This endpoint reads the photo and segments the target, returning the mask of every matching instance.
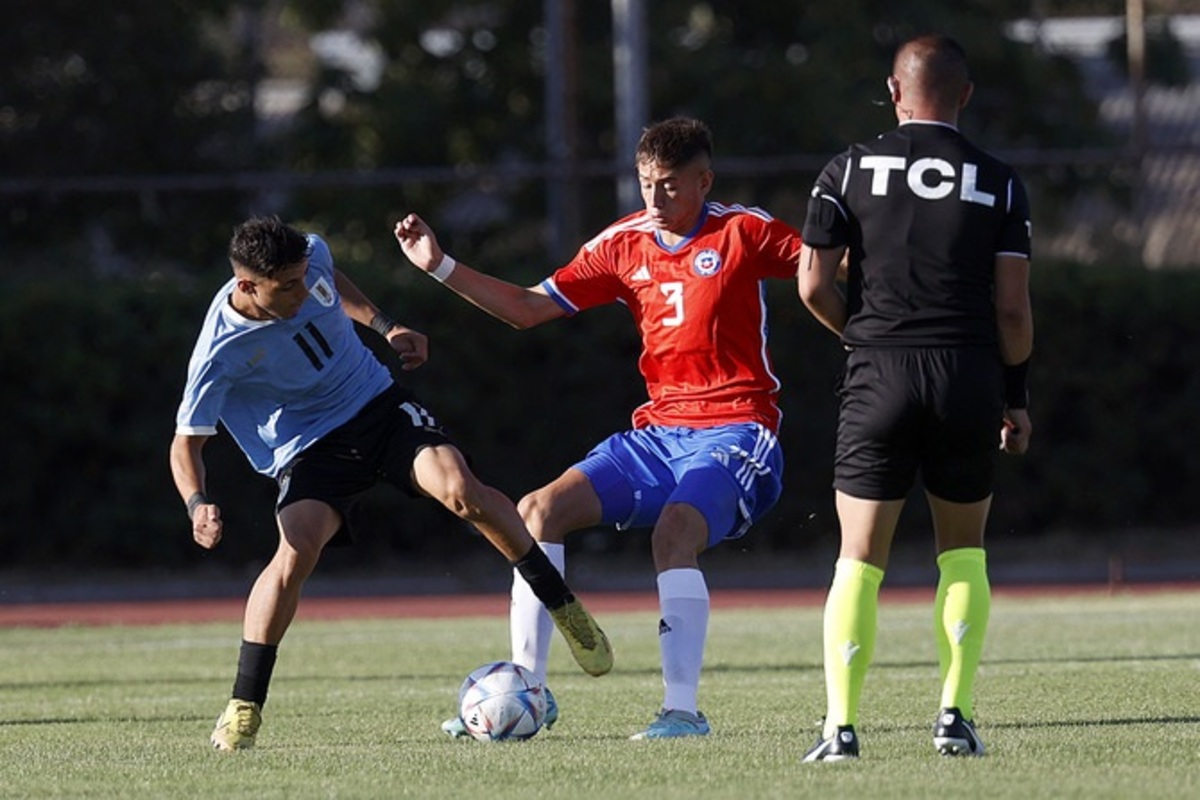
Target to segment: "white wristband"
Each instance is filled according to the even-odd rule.
[[[448,254],[444,253],[443,258],[437,268],[427,274],[438,282],[445,282],[453,272],[457,266],[457,262]]]

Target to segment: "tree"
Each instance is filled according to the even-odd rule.
[[[10,179],[117,175],[198,174],[209,170],[248,165],[252,161],[253,117],[246,81],[239,80],[237,48],[225,53],[208,34],[236,4],[231,0],[127,0],[104,10],[93,5],[84,12],[70,0],[42,0],[8,12],[6,24],[0,28],[0,172]],[[140,252],[164,239],[179,247],[196,231],[209,238],[204,204],[195,199],[132,195],[114,186],[111,194],[66,194],[24,193],[6,198],[0,221],[0,235],[10,247],[35,246],[100,238],[117,250]]]
[[[967,47],[978,87],[963,129],[985,146],[998,149],[1067,147],[1101,140],[1095,111],[1072,64],[1006,38],[1003,25],[1026,12],[1026,3],[918,1],[902,5],[868,0],[821,4],[792,0],[753,4],[729,0],[660,0],[649,4],[651,112],[656,119],[682,112],[705,118],[713,127],[721,160],[808,155],[811,172],[835,150],[894,124],[890,109],[872,103],[886,98],[883,86],[895,47],[911,34],[937,29],[955,35]],[[306,169],[373,169],[411,165],[539,165],[545,160],[543,79],[546,71],[565,67],[546,63],[541,4],[508,0],[472,4],[445,0],[423,5],[379,4],[370,23],[357,26],[356,34],[379,47],[387,62],[379,86],[364,90],[335,69],[322,72],[310,102],[280,145],[287,166]],[[583,162],[615,159],[610,9],[603,3],[573,3],[578,57],[578,158]],[[496,187],[490,214],[476,215],[477,236],[464,244],[516,236],[536,248],[542,240],[512,226],[521,220],[543,217],[541,185]],[[793,213],[800,211],[813,174],[768,167],[744,182],[721,172],[722,187]],[[584,236],[613,216],[611,175],[605,175],[587,195]],[[322,0],[295,5],[309,25],[340,25],[336,4]],[[453,193],[406,185],[401,192],[425,210],[452,202]],[[344,99],[334,110],[319,101],[329,91]],[[1052,178],[1063,188],[1075,177],[1069,174]]]

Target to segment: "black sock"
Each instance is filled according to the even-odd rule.
[[[535,595],[548,610],[557,609],[574,599],[562,576],[550,561],[543,550],[535,543],[528,553],[512,565],[528,584]]]
[[[277,655],[277,645],[268,645],[249,642],[242,640],[237,673],[232,696],[238,699],[252,701],[262,707],[265,703]]]

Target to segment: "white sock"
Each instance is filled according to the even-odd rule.
[[[704,651],[709,613],[709,596],[704,576],[700,570],[691,568],[665,570],[657,578],[661,615],[659,638],[663,667],[664,695],[663,708],[697,713],[697,696]]]
[[[510,610],[510,636],[513,662],[530,669],[542,683],[546,682],[547,662],[554,629],[553,621],[542,603],[534,594],[527,583],[514,568]],[[565,544],[537,542],[560,574],[565,574]]]

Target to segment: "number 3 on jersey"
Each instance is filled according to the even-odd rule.
[[[662,323],[663,327],[676,327],[682,325],[685,317],[683,303],[683,283],[676,281],[662,283],[659,288],[665,297],[667,304],[673,308],[673,313],[663,318]]]

